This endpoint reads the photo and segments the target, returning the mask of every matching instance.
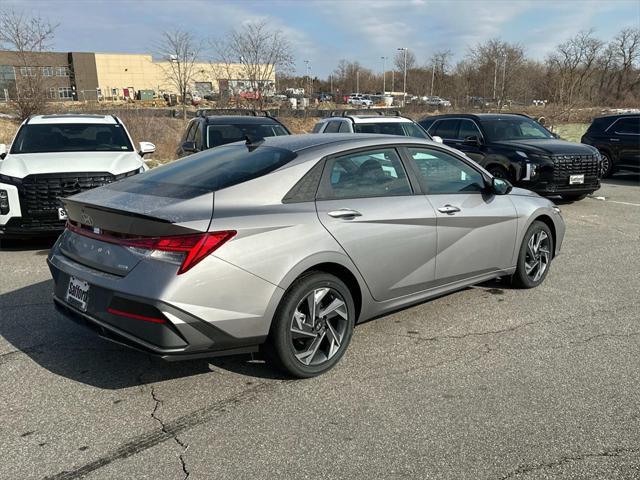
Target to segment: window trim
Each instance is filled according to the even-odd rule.
[[[356,148],[343,151],[325,156],[319,161],[323,163],[323,170],[316,192],[315,201],[334,201],[373,198],[389,198],[413,196],[421,193],[419,185],[412,169],[407,165],[400,149],[403,145],[395,144],[381,144],[383,145],[369,146]],[[328,181],[331,173],[327,166],[330,161],[337,158],[367,152],[374,150],[394,150],[405,173],[410,190],[410,193],[399,195],[383,195],[361,196],[334,198],[321,198],[324,183]]]
[[[477,194],[486,195],[487,191],[487,183],[491,180],[477,163],[463,156],[458,155],[447,149],[429,145],[419,144],[402,144],[399,149],[403,157],[404,163],[408,165],[420,189],[421,194],[426,196],[437,195],[449,195],[472,194]],[[457,159],[478,173],[482,178],[485,185],[485,190],[474,192],[431,193],[424,190],[421,178],[422,178],[415,161],[409,151],[410,148],[418,148],[437,151],[453,157]]]

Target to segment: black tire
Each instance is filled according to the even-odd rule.
[[[507,180],[510,181],[510,176],[508,172],[504,167],[497,165],[493,165],[488,168],[488,172],[494,177]]]
[[[322,374],[334,367],[342,357],[350,342],[355,322],[355,306],[350,290],[338,277],[322,272],[309,272],[295,281],[283,296],[274,316],[271,329],[268,348],[270,355],[280,369],[295,377],[302,378],[309,378]],[[296,355],[296,342],[305,342],[305,337],[294,339],[292,332],[294,314],[306,298],[316,290],[329,288],[329,293],[336,299],[343,301],[346,308],[346,319],[335,316],[342,330],[342,336],[337,350],[331,354],[329,329],[325,328],[327,335],[318,351],[326,359],[317,364],[305,364]],[[329,352],[326,351],[323,347],[329,347]],[[325,318],[325,323],[330,321]]]
[[[613,163],[610,154],[606,152],[601,151],[602,163],[601,178],[607,178],[611,176],[614,172]]]
[[[549,227],[543,221],[534,221],[527,230],[524,236],[521,246],[520,246],[516,272],[512,275],[512,284],[519,288],[532,288],[536,287],[542,283],[546,277],[550,268],[553,256],[554,248],[553,236]],[[549,252],[546,266],[539,279],[532,278],[527,272],[525,263],[528,257],[528,245],[531,238],[540,232],[544,232],[548,239],[548,248]]]
[[[586,198],[587,194],[586,193],[584,194],[569,194],[561,195],[561,198],[566,201],[578,201],[583,199]]]

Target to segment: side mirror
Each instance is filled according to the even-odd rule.
[[[196,152],[196,147],[195,142],[191,141],[187,141],[183,143],[181,149],[185,152]]]
[[[155,152],[156,148],[154,144],[149,142],[140,142],[139,145],[139,153],[143,158],[145,154],[150,154]]]
[[[439,136],[432,136],[432,140],[437,143],[443,144],[444,143],[442,138]]]
[[[492,177],[491,188],[494,194],[499,195],[506,195],[512,190],[513,186],[507,180],[499,178]]]
[[[474,136],[469,136],[464,139],[463,144],[467,145],[480,146],[482,143],[480,137],[473,135]]]
[[[7,153],[7,145],[5,144],[0,144],[0,159],[4,159],[6,157]]]

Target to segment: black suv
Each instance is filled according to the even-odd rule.
[[[640,171],[640,114],[618,114],[595,118],[581,140],[582,143],[594,146],[600,151],[602,158],[602,177],[608,177],[617,170],[622,169],[636,171]]]
[[[230,115],[206,116],[207,110],[197,110],[196,118],[190,121],[180,143],[176,153],[179,158],[197,152],[218,146],[242,140],[263,138],[271,136],[290,135],[290,131],[280,122],[267,112],[247,111],[248,115]]]
[[[441,137],[445,144],[461,151],[481,165],[496,177],[505,178],[517,186],[531,190],[543,195],[558,195],[567,200],[578,200],[600,188],[600,174],[601,162],[600,155],[594,147],[561,140],[557,138],[540,124],[524,115],[512,114],[451,114],[428,117],[419,122],[431,135]]]

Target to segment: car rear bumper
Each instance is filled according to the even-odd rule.
[[[142,261],[124,277],[96,270],[69,258],[62,254],[57,243],[47,261],[54,280],[54,300],[56,307],[64,316],[88,327],[106,339],[171,360],[189,359],[255,351],[267,338],[273,313],[282,293],[281,288],[212,256],[202,262],[197,268],[207,269],[208,278],[191,276],[195,269],[184,275],[176,276],[177,266],[157,261]],[[69,300],[67,295],[71,277],[88,283],[89,293],[84,308]]]

